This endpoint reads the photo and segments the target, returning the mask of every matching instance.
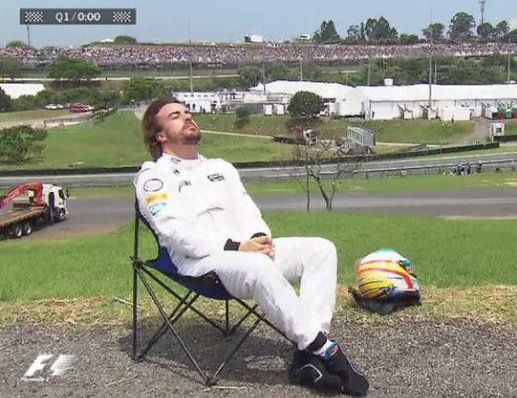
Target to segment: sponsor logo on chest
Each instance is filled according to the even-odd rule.
[[[224,175],[223,175],[219,173],[217,173],[213,174],[207,175],[208,180],[212,182],[215,182],[224,181],[225,179]]]

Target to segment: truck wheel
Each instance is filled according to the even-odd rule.
[[[30,222],[27,222],[23,224],[21,228],[22,230],[22,234],[23,236],[27,236],[31,234],[32,232],[32,226]]]
[[[22,229],[21,225],[17,224],[12,227],[11,226],[10,235],[12,238],[20,238],[22,235]]]
[[[59,209],[55,215],[55,221],[60,222],[62,222],[66,220],[66,213],[64,209]]]

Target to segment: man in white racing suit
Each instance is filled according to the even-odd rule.
[[[230,163],[220,159],[207,159],[197,153],[196,146],[202,135],[191,114],[182,104],[173,99],[157,99],[149,106],[142,121],[145,142],[154,160],[144,163],[134,182],[140,211],[153,229],[161,245],[167,249],[181,274],[191,276],[200,276],[214,271],[228,292],[239,299],[254,299],[268,318],[298,345],[289,373],[292,381],[316,388],[336,388],[344,392],[363,396],[368,391],[368,383],[363,373],[351,364],[338,344],[328,339],[335,302],[337,265],[336,249],[333,243],[321,238],[273,238],[269,228],[262,218],[259,210],[242,185],[238,172]],[[293,286],[299,284],[300,288],[298,295]]]

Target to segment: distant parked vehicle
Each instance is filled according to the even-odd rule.
[[[75,103],[70,105],[70,112],[75,113],[91,112],[94,108],[91,105],[82,103]]]
[[[45,109],[50,110],[57,110],[58,108],[58,106],[54,104],[47,104],[45,107]]]

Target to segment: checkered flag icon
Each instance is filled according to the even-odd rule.
[[[125,11],[115,11],[114,10],[112,19],[113,23],[131,23],[132,19],[131,11],[127,11],[123,10]]]
[[[43,11],[26,11],[24,15],[24,19],[25,23],[42,23],[43,21]]]

